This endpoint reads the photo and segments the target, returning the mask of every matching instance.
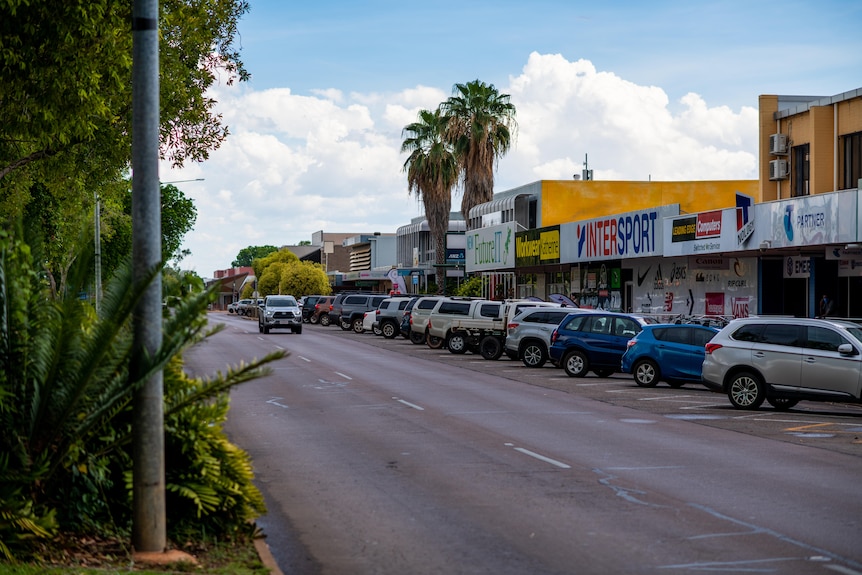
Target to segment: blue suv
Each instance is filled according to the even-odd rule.
[[[628,342],[628,347],[621,360],[621,372],[633,374],[637,386],[646,387],[653,387],[661,380],[665,381],[672,387],[680,387],[686,383],[701,383],[702,364],[705,356],[705,345],[720,331],[716,327],[688,324],[660,324],[645,326],[637,336]]]
[[[621,358],[627,347],[628,341],[638,334],[646,324],[657,323],[654,319],[641,316],[608,312],[574,312],[566,316],[551,336],[550,359],[558,367],[562,367],[570,377],[584,377],[588,371],[592,371],[600,377],[606,377],[615,372],[619,371]]]

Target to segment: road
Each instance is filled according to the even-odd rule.
[[[200,376],[281,347],[290,351],[269,376],[234,389],[227,432],[254,459],[257,482],[266,498],[269,513],[259,521],[282,571],[291,575],[469,573],[497,574],[758,572],[763,573],[862,573],[862,502],[859,495],[862,466],[859,411],[809,404],[786,414],[767,410],[741,417],[727,408],[726,398],[691,387],[639,389],[623,376],[571,380],[552,367],[532,371],[506,359],[491,363],[471,355],[458,356],[405,342],[307,324],[301,336],[279,331],[260,335],[255,322],[222,314],[210,314],[228,328],[186,355],[188,369]],[[787,433],[825,422],[841,433]]]

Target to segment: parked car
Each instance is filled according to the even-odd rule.
[[[315,310],[315,306],[320,299],[327,296],[319,295],[308,295],[303,298],[301,298],[300,305],[302,312],[303,321],[310,322],[310,318]]]
[[[658,322],[651,318],[635,315],[598,311],[593,313],[580,311],[568,315],[552,333],[549,354],[551,361],[556,365],[563,368],[569,377],[584,377],[588,371],[592,371],[600,377],[605,377],[620,370],[621,358],[626,349],[628,341],[640,332],[643,326]]]
[[[706,354],[702,367],[703,384],[712,391],[726,393],[733,407],[739,409],[756,410],[765,400],[776,409],[785,410],[795,406],[800,400],[862,403],[862,325],[848,321],[825,319],[752,317],[730,321],[705,347]]]
[[[375,320],[376,314],[376,310],[372,310],[364,313],[363,317],[362,328],[363,332],[371,332],[375,335],[382,335],[382,333],[377,325]]]
[[[321,296],[314,305],[308,318],[308,322],[312,324],[319,324],[325,326],[329,326],[329,314],[332,302],[334,301],[335,296]]]
[[[335,295],[334,299],[330,304],[326,322],[321,321],[321,325],[333,325],[340,326],[340,321],[343,299],[355,292],[344,292]]]
[[[427,339],[426,334],[427,321],[433,309],[437,306],[440,301],[448,299],[444,296],[423,296],[416,301],[411,311],[409,320],[410,324],[409,331],[409,338],[413,344],[421,344],[426,343]],[[437,338],[441,346],[443,339]]]
[[[292,333],[301,334],[302,330],[302,316],[301,311],[295,298],[289,295],[270,295],[265,297],[260,309],[258,316],[259,330],[262,333],[269,333],[270,329],[281,328],[286,328],[290,329]]]
[[[421,298],[421,296],[412,298],[407,304],[402,314],[400,322],[400,335],[406,339],[411,339],[411,332],[412,310],[415,305]]]
[[[680,387],[686,383],[701,383],[701,369],[705,354],[704,346],[719,332],[719,328],[692,324],[657,324],[643,326],[641,331],[632,339],[628,341],[627,348],[621,359],[621,372],[633,374],[635,382],[642,387],[654,387],[660,381],[665,381],[672,387]]]
[[[404,313],[410,303],[418,298],[415,296],[394,296],[383,300],[375,312],[374,323],[384,337],[388,339],[393,339],[399,334]]]
[[[341,308],[340,319],[340,327],[344,330],[352,330],[356,333],[364,333],[363,322],[365,313],[376,310],[382,301],[389,296],[381,294],[359,293],[354,293],[344,297],[340,303]]]
[[[543,307],[560,308],[564,306],[560,303],[542,301],[537,298],[533,299],[526,298],[522,299],[515,299],[505,300],[500,310],[500,315],[505,326],[517,315],[522,311],[528,308]],[[579,308],[566,308],[567,312],[575,311]]]
[[[235,313],[239,315],[244,315],[247,307],[253,304],[254,300],[250,299],[241,299],[228,305],[228,313]]]
[[[553,307],[526,307],[513,317],[506,327],[505,352],[512,360],[520,360],[528,367],[542,367],[546,362],[549,356],[550,339],[554,329],[571,313],[571,308]]]

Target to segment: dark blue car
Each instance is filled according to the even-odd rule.
[[[553,364],[563,368],[570,377],[584,377],[588,371],[592,371],[600,377],[605,377],[620,370],[620,361],[629,340],[635,336],[648,324],[657,323],[654,319],[636,315],[607,312],[574,312],[565,317],[552,335],[549,356]]]
[[[647,326],[630,341],[621,361],[621,372],[633,374],[636,384],[642,387],[653,387],[660,381],[665,381],[672,387],[679,387],[687,383],[701,383],[701,368],[705,355],[704,347],[719,330],[715,327],[687,324],[660,324]]]

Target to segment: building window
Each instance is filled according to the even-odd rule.
[[[802,145],[793,147],[792,152],[793,170],[792,193],[793,197],[809,195],[809,144]]]
[[[859,132],[843,136],[843,167],[844,165],[843,174],[844,178],[843,189],[856,188],[860,179],[862,179],[862,132]]]

